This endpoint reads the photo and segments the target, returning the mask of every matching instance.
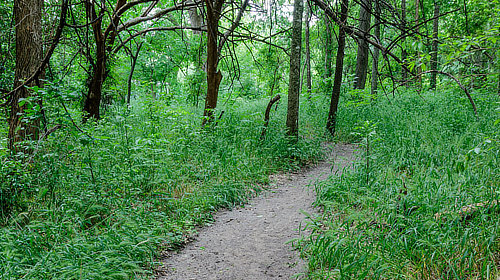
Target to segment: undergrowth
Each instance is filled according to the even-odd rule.
[[[430,92],[421,96],[411,92],[389,99],[382,97],[375,101],[361,102],[341,108],[340,130],[359,144],[358,159],[354,166],[345,170],[340,177],[332,177],[316,185],[318,195],[316,204],[324,209],[322,216],[310,219],[311,236],[302,238],[299,243],[303,257],[308,259],[307,279],[498,279],[500,267],[499,237],[500,221],[499,217],[500,181],[499,140],[500,122],[498,97],[489,93],[476,93],[474,97],[479,109],[479,118],[475,118],[466,99],[451,90],[434,94]]]
[[[64,111],[50,117],[64,126],[49,136],[47,140],[34,146],[34,157],[29,156],[22,161],[12,160],[4,147],[0,152],[0,201],[2,205],[0,236],[0,279],[123,279],[146,278],[152,275],[161,251],[181,246],[198,226],[211,222],[213,212],[222,207],[230,208],[243,203],[267,183],[269,174],[281,170],[292,169],[321,157],[320,138],[300,139],[296,145],[290,145],[284,134],[283,128],[285,106],[281,105],[277,111],[273,110],[271,122],[264,141],[259,140],[266,100],[232,104],[214,126],[201,129],[200,110],[178,104],[168,105],[164,102],[145,97],[139,100],[129,108],[119,106],[108,108],[106,117],[97,123],[88,123],[77,128]],[[305,112],[301,115],[304,134],[313,135],[311,122],[317,121],[314,116]]]

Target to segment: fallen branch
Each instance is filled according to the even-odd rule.
[[[274,104],[275,103],[280,100],[281,97],[278,93],[278,95],[271,99],[268,104],[265,113],[264,122],[264,126],[263,126],[260,138],[260,140],[264,140],[269,122],[270,117],[270,113],[271,109]]]
[[[475,103],[472,98],[466,87],[454,76],[452,74],[437,70],[429,70],[424,72],[423,72],[420,74],[435,73],[436,73],[447,76],[456,82],[459,86],[465,93],[471,104],[473,108],[474,113],[476,117],[478,116],[477,109]]]
[[[484,202],[472,204],[467,205],[462,207],[457,211],[446,211],[437,213],[434,215],[435,219],[439,219],[443,217],[445,215],[454,214],[458,214],[460,217],[465,218],[472,215],[476,212],[481,209],[487,209],[489,210],[493,208],[498,205],[500,201],[498,200],[493,200],[489,202]]]

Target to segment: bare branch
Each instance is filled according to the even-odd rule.
[[[117,32],[120,32],[126,29],[136,25],[140,23],[155,19],[163,16],[171,12],[179,10],[183,10],[183,9],[196,6],[202,1],[198,0],[190,1],[192,0],[187,0],[182,2],[181,2],[174,5],[174,6],[162,9],[152,14],[147,16],[143,16],[132,19],[122,24],[117,27]]]
[[[223,34],[221,39],[219,42],[219,47],[218,45],[219,53],[222,49],[222,48],[230,35],[231,35],[238,26],[241,20],[243,14],[246,9],[247,5],[248,7],[249,0],[244,0],[236,18],[233,22],[230,28]]]

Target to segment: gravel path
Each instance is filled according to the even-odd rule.
[[[304,265],[288,241],[299,236],[298,229],[306,216],[300,212],[314,213],[315,209],[311,206],[315,199],[314,189],[311,187],[316,180],[324,180],[332,173],[339,172],[352,161],[353,145],[335,145],[332,150],[328,159],[312,167],[304,169],[296,173],[272,175],[270,188],[241,208],[237,208],[231,211],[223,211],[215,215],[216,222],[212,225],[201,229],[197,237],[181,251],[172,255],[164,260],[164,274],[157,279],[165,280],[167,279],[184,280],[194,279],[199,280],[234,280],[253,279],[257,280],[276,279],[290,279],[304,271]],[[332,161],[336,162],[332,169]]]

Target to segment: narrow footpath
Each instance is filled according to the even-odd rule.
[[[305,215],[301,212],[316,213],[312,205],[315,199],[314,182],[327,179],[330,174],[338,174],[353,161],[353,145],[336,145],[330,148],[329,158],[314,166],[303,169],[296,173],[272,175],[269,189],[243,207],[228,211],[222,211],[215,215],[216,223],[200,230],[194,241],[189,244],[181,251],[172,255],[164,260],[164,269],[158,279],[165,280],[169,279],[176,280],[244,280],[293,279],[305,271],[305,264],[300,259],[289,242],[301,234],[298,229],[305,224]]]

